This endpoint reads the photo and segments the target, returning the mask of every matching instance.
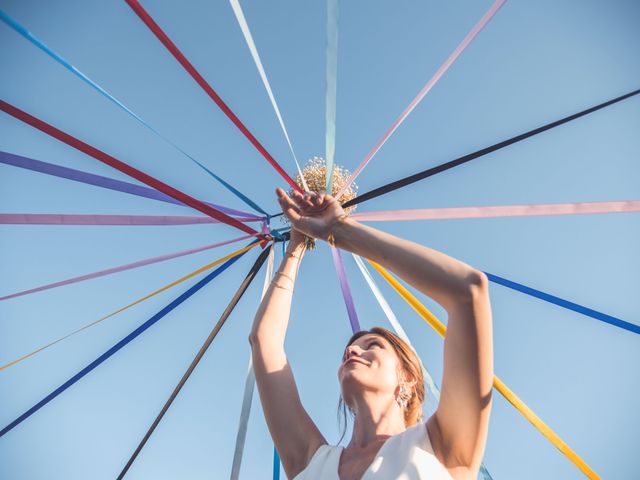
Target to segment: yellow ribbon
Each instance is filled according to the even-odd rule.
[[[496,376],[494,376],[493,385],[496,390],[504,396],[506,400],[510,403],[536,428],[590,479],[595,480],[601,478],[584,461],[510,389]],[[444,337],[446,332],[446,326],[441,322],[414,296],[388,272],[381,266],[370,260],[368,261],[410,306],[441,336]]]
[[[0,372],[40,352],[76,334],[105,320],[114,316],[119,313],[144,301],[187,280],[228,260],[243,253],[259,244],[253,243],[229,254],[209,264],[204,266],[173,282],[123,307],[97,320],[83,326],[78,329],[27,354],[5,365],[0,367]]]

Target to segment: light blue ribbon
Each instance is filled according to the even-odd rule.
[[[254,202],[227,182],[206,167],[170,140],[164,136],[134,112],[66,60],[60,55],[45,44],[18,22],[0,9],[0,19],[5,23],[48,55],[64,67],[100,93],[130,115],[160,138],[192,161],[245,203],[252,208],[263,215],[268,214]]]
[[[336,111],[337,79],[337,55],[338,33],[338,0],[327,0],[327,35],[326,58],[326,106],[325,115],[326,123],[325,144],[326,192],[330,194],[332,193],[335,147]]]

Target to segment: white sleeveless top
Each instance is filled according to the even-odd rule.
[[[425,423],[419,423],[401,433],[388,438],[382,446],[373,461],[363,475],[361,480],[452,480],[451,476],[435,456],[429,437]],[[296,476],[293,480],[339,480],[338,470],[340,457],[344,447],[325,445],[319,447],[305,469]]]

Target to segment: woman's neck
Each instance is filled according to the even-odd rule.
[[[363,448],[370,444],[379,440],[385,440],[389,437],[400,433],[406,430],[403,413],[394,398],[383,398],[377,396],[374,398],[361,398],[356,400],[354,409],[355,415],[355,420],[352,437],[349,446],[353,446]]]

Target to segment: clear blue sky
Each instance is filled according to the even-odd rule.
[[[640,4],[636,1],[545,1],[508,3],[366,168],[358,182],[361,192],[453,158],[639,87]],[[46,407],[0,439],[0,477],[10,479],[114,479],[210,331],[257,254],[253,251],[215,281]],[[638,451],[640,337],[493,284],[495,372],[605,479],[630,479],[640,471]],[[277,211],[273,188],[284,183],[122,1],[1,1],[1,7],[166,135],[270,211]],[[631,214],[566,217],[381,223],[383,229],[441,250],[480,268],[639,324],[640,216]],[[640,174],[640,99],[635,98],[463,166],[362,205],[359,210],[638,199]],[[351,1],[340,3],[336,162],[353,169],[492,2],[488,1]],[[242,204],[193,165],[6,26],[0,24],[0,97],[198,198],[242,209]],[[131,479],[223,479],[229,476],[249,350],[247,336],[260,293],[262,275],[246,294],[129,473]],[[175,227],[87,227],[5,226],[0,229],[0,295],[143,258],[233,238],[235,230],[222,224]],[[241,2],[297,153],[303,159],[324,153],[325,2]],[[289,172],[295,170],[287,146],[228,2],[146,0],[142,3],[237,114]],[[0,303],[0,360],[2,364],[125,304],[234,249],[229,247]],[[330,442],[337,441],[338,361],[350,329],[328,250],[323,244],[305,260],[294,302],[287,349],[305,406]],[[0,374],[0,424],[4,426],[185,290],[182,285]],[[193,215],[191,210],[0,165],[0,211],[12,213],[88,213]],[[577,469],[496,393],[485,462],[495,479],[583,478]],[[0,150],[125,180],[125,176],[14,119],[0,113]],[[442,341],[378,276],[379,283],[434,378],[441,378]],[[271,479],[272,446],[255,396],[241,476],[246,479]],[[363,327],[388,324],[350,257],[344,258]],[[438,316],[446,321],[442,308],[422,297]]]

